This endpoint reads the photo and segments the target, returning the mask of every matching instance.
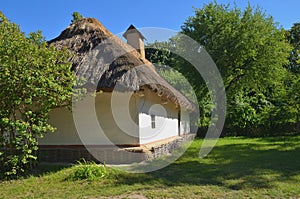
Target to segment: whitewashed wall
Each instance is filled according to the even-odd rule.
[[[181,110],[180,126],[180,135],[190,133],[190,116],[188,112],[184,110]]]
[[[178,128],[178,109],[170,101],[166,104],[162,104],[162,99],[152,92],[146,89],[144,97],[136,94],[120,93],[111,93],[105,92],[97,96],[93,102],[93,97],[88,97],[78,103],[75,110],[75,115],[77,122],[75,126],[72,113],[68,110],[64,108],[60,108],[53,110],[50,114],[50,123],[57,127],[57,132],[46,134],[44,138],[39,140],[39,145],[81,145],[82,141],[87,145],[133,145],[150,143],[179,135],[179,129],[181,134],[190,133],[190,120],[188,112],[181,111],[180,128]],[[155,115],[155,129],[151,125],[151,115]],[[95,109],[94,116],[91,114]],[[80,137],[78,134],[80,131]]]
[[[131,115],[137,115],[131,119],[137,124],[134,126],[127,122],[123,122],[120,126],[125,125],[125,129],[130,129],[130,135],[121,130],[114,121],[113,114],[111,110],[111,98],[112,94],[105,92],[97,96],[93,102],[92,97],[88,97],[84,100],[77,103],[75,113],[77,120],[79,121],[77,126],[75,126],[72,113],[68,110],[64,108],[55,109],[50,114],[50,123],[57,127],[57,131],[54,133],[47,133],[44,138],[39,140],[39,145],[81,145],[84,140],[84,144],[91,145],[132,144],[138,144],[139,141],[138,136],[138,125],[137,109],[136,111],[137,105],[133,95],[130,100],[129,104]],[[114,103],[114,109],[122,111],[122,104]],[[125,101],[121,98],[127,97],[122,94],[118,96],[120,101]],[[97,110],[94,114],[98,118],[94,118],[92,114],[93,110]],[[122,120],[124,121],[128,121],[128,117]],[[80,137],[77,132],[81,133]],[[93,103],[96,104],[93,108]]]
[[[64,108],[59,108],[52,110],[50,113],[50,124],[57,128],[57,130],[53,133],[48,133],[41,139],[39,139],[39,145],[62,145],[66,144],[73,145],[81,144],[81,142],[77,134],[75,126],[73,121],[72,114],[68,109]]]
[[[170,102],[166,104],[162,104],[162,99],[155,94],[148,90],[145,90],[145,95],[142,97],[140,97],[139,104],[139,126],[140,144],[144,144],[153,142],[176,136],[178,135],[178,111],[174,105]],[[155,115],[155,128],[152,128],[151,123],[151,115]]]

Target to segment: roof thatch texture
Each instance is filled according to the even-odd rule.
[[[157,73],[154,66],[148,60],[141,58],[139,53],[130,46],[119,39],[106,29],[97,19],[91,18],[84,18],[73,23],[56,38],[50,41],[49,44],[53,45],[57,48],[61,48],[66,47],[74,53],[74,55],[71,59],[72,67],[78,77],[83,77],[86,81],[86,85],[92,85],[92,87],[98,90],[112,90],[117,88],[119,89],[131,91],[138,91],[144,87],[147,87],[155,93],[163,98],[168,99],[177,105],[187,110],[193,111],[196,109],[195,105],[188,100],[179,92],[175,89],[164,79]]]

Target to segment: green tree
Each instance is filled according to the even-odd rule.
[[[203,45],[208,52],[212,57],[219,69],[223,77],[227,92],[232,91],[236,92],[236,89],[243,89],[248,88],[261,91],[275,84],[275,82],[281,82],[285,75],[285,71],[282,66],[287,64],[287,58],[289,55],[290,47],[285,38],[285,31],[277,26],[274,22],[272,17],[267,17],[259,8],[255,9],[248,5],[244,11],[236,7],[230,9],[230,5],[221,5],[214,3],[210,3],[202,8],[195,10],[195,16],[189,17],[182,27],[182,32],[191,37]]]
[[[194,103],[198,102],[197,101],[195,94],[192,87],[189,83],[187,79],[179,72],[165,65],[157,65],[156,63],[156,68],[159,74],[165,79],[175,88],[179,91],[188,99]]]
[[[235,94],[233,98],[228,104],[228,109],[226,121],[227,123],[226,127],[231,130],[230,134],[237,135],[254,135],[256,136],[262,133],[267,134],[270,132],[261,132],[261,127],[264,127],[264,131],[270,129],[269,121],[270,117],[270,113],[274,108],[274,104],[270,101],[267,98],[264,94],[260,93],[250,90],[246,91],[242,91]]]
[[[296,130],[299,134],[300,132],[300,58],[299,60],[300,54],[300,23],[295,23],[292,28],[288,31],[287,37],[289,41],[293,48],[290,53],[288,66],[289,76],[287,82],[287,90],[288,96],[287,103],[292,107],[291,111],[291,115],[294,115],[294,118],[296,122]]]
[[[263,101],[257,101],[262,103],[266,101],[271,102],[273,97],[272,91],[277,90],[277,87],[283,84],[287,74],[286,69],[282,66],[287,65],[289,53],[291,49],[285,38],[285,31],[274,22],[272,17],[267,17],[265,13],[259,8],[253,8],[250,4],[243,10],[236,7],[231,8],[230,5],[220,5],[216,3],[210,3],[202,8],[195,10],[195,16],[189,17],[182,27],[182,33],[186,34],[194,39],[204,46],[215,62],[223,78],[226,90],[228,102],[238,105],[236,106],[228,105],[228,113],[231,113],[231,117],[240,120],[244,122],[232,122],[244,128],[254,127],[257,121],[269,121],[263,118],[267,115],[265,111],[259,111],[249,103],[257,100],[255,96],[263,96],[268,97]],[[267,103],[266,110],[271,110],[272,105]],[[249,92],[256,94],[249,96]],[[254,106],[266,106],[257,104]]]
[[[83,18],[83,16],[78,12],[73,12],[72,14],[73,20],[72,18],[71,23],[73,23]]]
[[[165,42],[160,42],[148,43],[146,47],[146,58],[157,65],[161,65],[157,69],[160,75],[165,79],[174,87],[182,93],[190,100],[196,104],[198,101],[199,112],[198,127],[206,127],[209,125],[210,119],[211,114],[210,113],[213,107],[210,98],[208,91],[205,84],[202,80],[202,78],[198,71],[185,60],[173,52],[176,52],[176,48],[180,48],[177,41],[180,39],[176,36]]]
[[[31,167],[36,158],[36,152],[38,148],[38,138],[43,137],[43,134],[55,130],[48,122],[48,114],[53,108],[61,106],[67,106],[72,94],[72,88],[75,78],[70,69],[71,65],[68,61],[70,57],[70,53],[65,49],[57,50],[45,42],[40,32],[32,33],[27,37],[22,33],[17,25],[11,22],[0,12],[0,88],[0,117],[0,175],[15,175]]]
[[[284,82],[288,74],[285,67],[288,63],[288,59],[291,47],[287,41],[285,31],[274,22],[272,17],[268,16],[259,8],[253,8],[250,4],[243,10],[235,6],[225,5],[214,3],[210,3],[201,8],[195,9],[195,15],[188,18],[183,24],[181,33],[192,38],[202,45],[212,58],[216,64],[222,76],[225,86],[228,104],[227,106],[228,110],[227,121],[241,128],[251,128],[257,126],[258,123],[262,125],[272,125],[267,117],[279,118],[279,113],[276,108],[285,97]],[[213,108],[209,101],[209,94],[205,84],[202,78],[189,63],[175,55],[163,49],[166,46],[174,52],[179,49],[187,49],[190,51],[198,51],[191,46],[186,46],[180,35],[178,35],[163,43],[156,42],[151,46],[163,48],[156,51],[149,51],[150,55],[146,56],[152,61],[159,62],[159,60],[174,68],[180,72],[189,80],[196,92],[199,103],[200,119],[206,121],[210,116],[209,111]],[[201,125],[209,125],[208,121]],[[188,55],[189,51],[184,54]],[[227,122],[227,127],[230,126]],[[280,91],[280,93],[274,93]]]
[[[290,53],[288,67],[289,71],[295,74],[300,74],[300,61],[299,57],[300,53],[300,23],[295,23],[289,31],[288,30],[287,37],[288,41],[289,41],[293,48]]]

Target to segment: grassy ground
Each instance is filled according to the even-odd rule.
[[[57,166],[41,166],[39,170],[41,174],[18,180],[6,181],[0,182],[0,198],[142,198],[259,198],[300,198],[300,136],[296,137],[258,138],[253,139],[245,138],[224,138],[219,140],[217,145],[209,155],[203,159],[198,158],[198,154],[202,140],[198,140],[194,141],[186,153],[177,161],[165,168],[157,171],[145,174],[136,174],[120,172],[116,172],[107,178],[95,181],[80,180],[76,181],[66,180],[67,176],[71,173],[73,168],[64,168]]]

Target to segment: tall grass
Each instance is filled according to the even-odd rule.
[[[96,164],[95,162],[91,161],[87,161],[84,159],[81,160],[77,162],[78,164],[73,167],[72,171],[66,178],[66,180],[83,180],[94,181],[99,180],[103,178],[106,178],[110,174],[105,164]]]

